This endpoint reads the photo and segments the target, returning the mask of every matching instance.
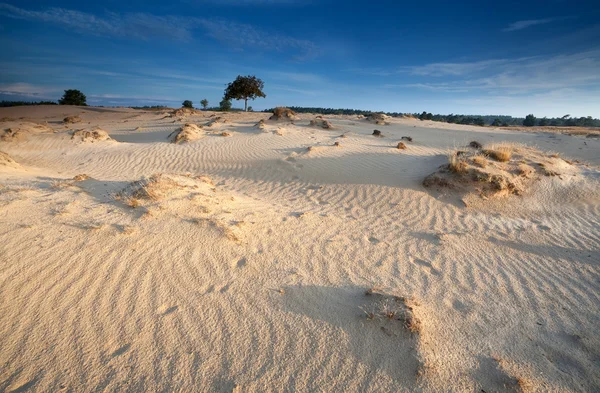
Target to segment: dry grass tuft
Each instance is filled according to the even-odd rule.
[[[123,199],[123,203],[127,206],[132,208],[136,208],[141,206],[141,203],[139,199],[132,197],[127,198]]]
[[[485,156],[479,154],[474,156],[473,155],[472,160],[473,164],[481,168],[486,168],[488,164],[488,162]]]
[[[109,135],[105,130],[99,129],[93,130],[80,130],[72,132],[72,140],[78,139],[84,142],[95,142],[99,141],[112,140]]]
[[[202,127],[195,124],[187,123],[182,127],[178,129],[172,133],[168,136],[172,143],[181,144],[179,143],[191,142],[199,139],[204,136],[202,129]]]
[[[374,302],[367,306],[360,307],[365,314],[368,320],[381,320],[398,321],[402,323],[403,328],[414,334],[420,333],[422,328],[421,321],[416,317],[414,312],[415,300],[399,296],[389,295],[376,288],[370,288],[365,291],[365,296],[371,297]]]
[[[232,135],[231,133],[227,132],[226,133],[225,131],[221,133],[221,136],[228,137]]]
[[[299,118],[296,113],[292,110],[286,107],[276,107],[273,112],[273,115],[268,119],[271,120],[287,120],[291,121],[295,120],[299,120]]]
[[[482,148],[482,144],[476,141],[473,141],[469,143],[469,147],[477,149],[481,149]]]
[[[310,126],[314,126],[323,128],[324,129],[332,129],[334,128],[332,124],[328,121],[324,119],[321,116],[320,118],[318,117],[319,118],[310,121]]]
[[[487,156],[499,162],[506,162],[510,161],[513,151],[513,147],[506,145],[501,145],[497,146],[492,146],[488,149],[484,150],[483,153]]]
[[[450,154],[448,157],[449,162],[448,167],[451,173],[462,174],[467,172],[468,170],[468,165],[465,159],[463,158],[455,152],[455,153]]]
[[[397,145],[397,149],[405,150],[407,148],[406,144],[402,143],[404,142],[399,142]]]
[[[77,174],[72,180],[77,182],[86,180],[90,178],[91,177],[86,174]]]
[[[518,167],[518,172],[519,176],[528,177],[534,173],[535,173],[535,169],[529,165],[521,163]]]
[[[82,121],[82,120],[79,116],[75,115],[76,116],[68,116],[63,119],[63,123],[68,124],[78,123]]]

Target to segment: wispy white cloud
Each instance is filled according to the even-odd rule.
[[[4,95],[17,96],[29,97],[36,98],[47,98],[50,94],[60,92],[60,89],[51,87],[35,85],[27,83],[12,83],[10,84],[6,84],[0,85],[0,94]]]
[[[487,60],[471,62],[455,63],[434,63],[418,66],[408,66],[400,67],[399,71],[421,76],[458,76],[471,74],[510,62],[510,60],[504,59],[496,59],[494,60]]]
[[[557,18],[547,18],[543,19],[539,19],[523,20],[512,23],[507,27],[502,30],[508,32],[517,31],[525,29],[533,26],[545,24],[553,22],[557,20]]]
[[[4,3],[0,3],[0,15],[17,19],[36,21],[55,24],[73,31],[98,36],[104,36],[143,40],[160,39],[170,39],[180,41],[191,41],[196,30],[202,30],[209,36],[220,42],[237,50],[242,50],[249,48],[270,51],[290,53],[296,60],[304,60],[315,57],[319,54],[318,46],[312,41],[292,37],[282,34],[264,31],[247,24],[243,24],[225,20],[167,15],[168,16],[158,16],[146,13],[130,13],[120,14],[112,12],[102,16],[63,8],[50,8],[40,11],[27,10]]]
[[[145,40],[158,37],[165,37],[180,40],[189,40],[194,26],[193,20],[174,16],[158,16],[142,13],[119,14],[115,13],[109,13],[103,17],[79,11],[53,7],[42,11],[31,11],[0,2],[0,14],[12,18],[44,22],[56,24],[80,33],[102,36],[109,36],[126,37]]]
[[[242,50],[245,48],[258,48],[264,50],[280,52],[296,52],[295,60],[306,60],[315,57],[319,54],[319,49],[317,45],[310,40],[299,39],[275,33],[274,34],[262,31],[250,25],[221,20],[198,19],[198,20],[209,36],[233,48]]]
[[[484,75],[479,75],[475,78],[462,78],[440,82],[433,82],[427,81],[416,83],[395,85],[389,84],[384,86],[389,87],[412,87],[441,92],[498,91],[504,91],[508,94],[521,94],[548,91],[558,89],[600,89],[600,49],[566,55],[558,55],[545,58],[539,57],[497,60],[492,65],[488,62],[464,63],[453,63],[453,68],[460,70],[476,70],[485,71]],[[443,73],[447,75],[463,77],[473,73],[458,71],[454,73]],[[435,73],[421,73],[426,77],[439,75]],[[437,68],[426,65],[422,69],[433,69]],[[473,66],[474,64],[481,65],[485,63],[486,67]]]

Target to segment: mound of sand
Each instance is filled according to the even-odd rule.
[[[195,141],[203,137],[204,133],[201,126],[195,124],[187,123],[183,127],[179,128],[168,136],[168,139],[173,143],[182,143]]]
[[[288,108],[284,107],[278,107],[274,109],[273,114],[269,119],[269,120],[273,120],[280,121],[280,120],[287,121],[293,121],[298,120],[300,119],[294,111]]]
[[[113,140],[109,135],[107,131],[97,128],[93,130],[78,130],[73,132],[71,139],[83,142],[88,142],[92,143],[95,142]]]
[[[208,121],[204,126],[211,127],[221,124],[226,124],[231,122],[227,119],[223,117],[219,116],[216,117]]]
[[[423,182],[424,186],[450,189],[463,193],[475,193],[484,198],[511,195],[509,194],[521,195],[536,181],[545,176],[559,176],[563,174],[572,174],[580,171],[577,167],[555,155],[550,155],[530,147],[511,144],[498,144],[488,146],[482,149],[472,147],[465,150],[454,151],[449,156],[449,163],[439,167],[436,172],[426,177]],[[471,146],[479,145],[472,142]]]
[[[27,135],[49,132],[53,132],[53,129],[48,126],[44,124],[35,123],[29,122],[20,122],[16,123],[11,123],[9,128],[4,129],[0,134],[0,140],[9,142],[10,141],[22,141],[27,140]]]
[[[265,120],[263,119],[262,118],[259,122],[254,125],[254,127],[258,129],[263,130],[266,128],[265,124]]]
[[[310,121],[310,126],[314,126],[323,128],[324,129],[332,129],[334,128],[332,124],[327,120],[324,119],[320,117],[318,117],[315,119]]]
[[[194,177],[170,174],[155,174],[149,177],[145,177],[138,181],[133,182],[121,192],[117,194],[117,199],[124,200],[129,200],[134,199],[146,201],[159,201],[179,193],[189,193],[189,189],[202,190],[209,192],[214,189],[214,185],[210,179],[204,176]]]
[[[180,117],[190,115],[195,115],[199,113],[200,112],[192,108],[187,108],[183,107],[178,109],[177,109],[172,112],[171,111],[172,116],[178,116]]]
[[[63,119],[63,123],[68,124],[78,123],[82,121],[82,120],[79,116],[75,115],[73,116],[68,116]]]
[[[17,169],[15,168],[20,168],[20,165],[6,153],[0,151],[0,168],[12,168]]]
[[[383,113],[372,113],[368,115],[365,118],[367,121],[372,122],[378,125],[385,125],[389,124],[389,116],[388,116]]]

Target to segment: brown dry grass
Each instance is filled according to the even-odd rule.
[[[460,156],[455,153],[457,152],[450,154],[448,157],[449,163],[448,167],[451,173],[462,174],[467,172],[468,170],[468,165],[466,161]]]
[[[82,119],[78,116],[74,115],[76,116],[68,116],[63,119],[63,122],[66,124],[78,123],[82,121]]]
[[[498,145],[496,146],[491,146],[483,151],[485,155],[499,162],[509,162],[512,157],[513,150],[514,150],[512,146],[506,145]]]
[[[481,168],[486,168],[488,164],[488,162],[484,155],[480,155],[479,154],[477,155],[472,157],[472,162],[477,166]]]
[[[407,148],[406,144],[402,143],[404,142],[399,142],[397,145],[397,149],[401,149],[403,150]]]

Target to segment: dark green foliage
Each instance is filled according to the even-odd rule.
[[[232,106],[232,104],[230,100],[226,98],[222,98],[224,99],[220,102],[219,110],[222,111],[230,111]]]
[[[501,126],[502,123],[501,123],[500,119],[496,118],[495,118],[493,122],[491,123],[491,127],[492,126],[496,127]]]
[[[80,91],[75,89],[69,89],[64,91],[64,96],[57,102],[61,105],[68,105],[87,106],[86,100],[86,96]]]
[[[433,120],[433,116],[432,113],[428,113],[425,111],[419,115],[419,119],[422,120]]]
[[[247,111],[252,112],[253,112],[253,110],[252,106],[248,106]]]
[[[182,107],[187,108],[193,108],[193,102],[190,100],[186,100],[182,103]]]
[[[254,100],[258,97],[266,97],[262,90],[264,87],[264,82],[255,76],[243,76],[239,75],[232,83],[229,83],[225,90],[224,99],[231,100],[231,99],[244,100],[245,104],[245,110],[247,110],[247,103],[248,99]]]
[[[523,126],[531,127],[535,126],[536,122],[536,119],[534,115],[532,114],[530,114],[526,116],[526,117],[523,121]]]
[[[541,119],[539,119],[538,124],[540,126],[548,126],[549,124],[549,122],[547,118],[545,117]]]
[[[208,106],[209,101],[206,99],[202,99],[200,103],[204,110],[206,110]]]
[[[32,102],[20,101],[1,101],[0,103],[0,107],[7,107],[20,106],[41,105],[57,105],[57,103],[56,102],[48,101]]]

